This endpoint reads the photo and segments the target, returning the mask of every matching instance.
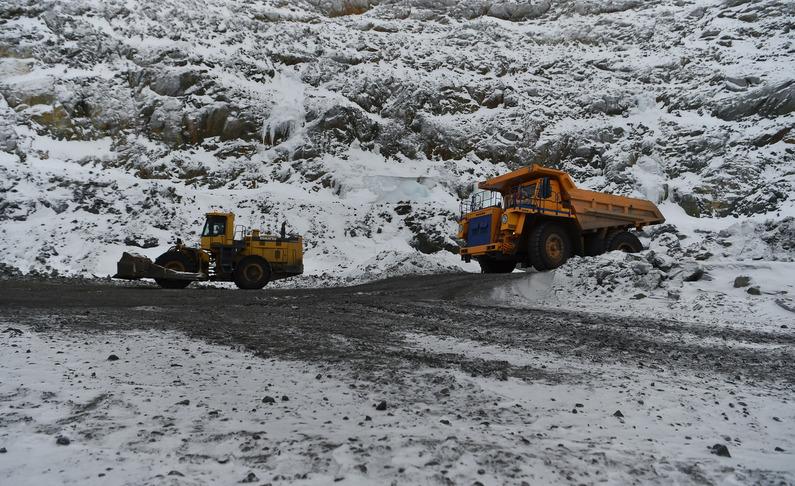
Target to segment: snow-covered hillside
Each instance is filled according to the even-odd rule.
[[[692,224],[691,216],[701,218],[706,243],[733,240],[732,259],[793,260],[795,148],[795,3],[774,1],[630,0],[499,1],[357,0],[252,1],[232,0],[11,0],[0,5],[0,268],[62,274],[109,275],[121,251],[135,245],[154,257],[177,236],[195,241],[203,212],[211,208],[233,209],[242,223],[276,230],[284,220],[307,238],[306,273],[356,279],[404,271],[435,271],[459,266],[453,239],[458,199],[468,195],[476,181],[534,161],[567,170],[585,187],[665,201],[669,222]],[[677,227],[646,237],[677,240]],[[683,244],[677,257],[704,256]]]

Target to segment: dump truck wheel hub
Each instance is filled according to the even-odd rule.
[[[633,253],[634,252],[634,248],[630,245],[626,243],[623,243],[619,245],[617,249],[623,252],[629,253]]]
[[[243,272],[246,279],[250,281],[258,281],[263,275],[263,270],[261,266],[256,264],[250,264],[245,267]]]
[[[547,238],[545,246],[547,256],[554,261],[558,261],[562,258],[563,254],[563,242],[561,238],[557,234],[552,234]]]

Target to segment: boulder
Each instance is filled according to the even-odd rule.
[[[639,275],[634,278],[634,283],[636,287],[651,291],[659,288],[666,277],[666,274],[658,270],[650,270],[647,274]]]
[[[653,268],[651,264],[643,261],[636,261],[630,263],[630,267],[636,275],[644,275],[648,274],[651,269]]]
[[[182,110],[182,103],[176,99],[165,99],[161,102],[154,105],[151,114],[148,118],[147,127],[152,137],[160,140],[171,145],[180,145],[183,143],[182,124],[183,115]]]
[[[704,268],[696,262],[685,262],[682,267],[682,277],[684,281],[688,282],[692,282],[700,280],[704,277],[705,273]]]
[[[733,283],[734,288],[737,288],[746,287],[750,284],[751,280],[752,279],[748,276],[740,276],[736,277]]]
[[[755,115],[768,118],[785,115],[795,111],[795,80],[789,80],[777,84],[764,86],[721,102],[713,111],[713,115],[724,120],[731,121]]]
[[[189,93],[195,93],[204,73],[195,69],[185,69],[185,70],[166,72],[161,71],[151,72],[147,75],[151,80],[149,84],[150,89],[161,96],[177,97],[184,96]]]
[[[368,11],[371,8],[372,0],[307,0],[307,3],[314,6],[319,11],[323,14],[329,17],[338,17],[352,15],[359,15]]]
[[[520,21],[537,18],[548,12],[551,6],[550,0],[543,0],[539,2],[528,3],[510,2],[494,3],[488,7],[486,15],[510,21]]]
[[[345,144],[349,144],[356,140],[363,142],[373,141],[379,133],[379,126],[360,110],[354,107],[336,105],[326,111],[314,122],[308,131],[311,136],[316,137],[329,136]]]

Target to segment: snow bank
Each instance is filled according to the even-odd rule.
[[[451,338],[414,333],[403,336],[406,346],[435,355],[499,361],[553,371],[566,380],[523,380],[470,375],[457,369],[414,368],[406,371],[401,383],[363,381],[342,364],[309,363],[262,358],[241,351],[194,341],[178,334],[154,331],[99,334],[47,327],[41,332],[10,328],[7,320],[0,338],[2,352],[0,394],[3,413],[0,435],[0,474],[8,484],[153,485],[258,483],[320,485],[341,481],[345,484],[521,483],[540,484],[601,481],[618,485],[637,481],[663,484],[700,480],[737,483],[791,481],[795,474],[792,457],[795,446],[790,392],[754,385],[743,385],[687,373],[615,364],[597,364]],[[715,456],[709,449],[716,443],[727,445],[732,457]],[[157,308],[141,307],[138,312],[155,312]],[[373,407],[384,400],[385,410]]]

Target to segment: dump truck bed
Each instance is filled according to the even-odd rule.
[[[611,195],[583,189],[570,189],[567,194],[569,203],[576,215],[577,222],[583,230],[597,229],[607,227],[629,225],[640,227],[647,225],[664,223],[665,219],[655,204],[650,201],[622,196]]]
[[[632,226],[639,228],[646,225],[663,223],[665,219],[655,204],[650,201],[577,188],[575,183],[567,173],[559,170],[533,165],[481,182],[478,187],[485,190],[499,191],[504,195],[513,188],[524,183],[544,177],[554,178],[559,182],[561,189],[561,198],[564,205],[568,205],[575,215],[577,222],[583,231],[612,227],[627,227]]]

